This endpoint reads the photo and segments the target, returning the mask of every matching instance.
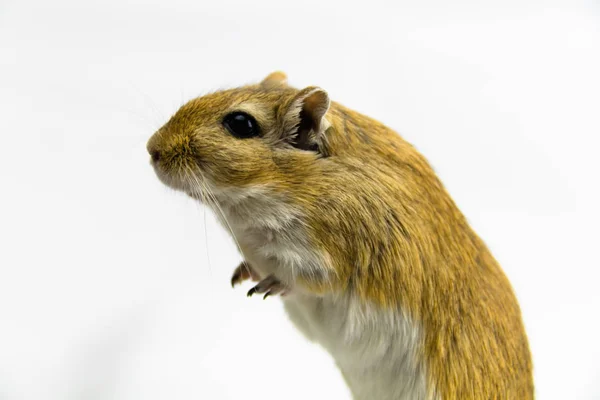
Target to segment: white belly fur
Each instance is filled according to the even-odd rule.
[[[295,277],[301,272],[305,277],[315,273],[325,277],[329,272],[324,256],[316,253],[310,246],[303,231],[300,213],[264,195],[264,189],[255,189],[236,194],[229,191],[223,196],[222,209],[227,216],[227,222],[220,218],[224,226],[236,238],[245,259],[263,276],[274,274],[277,278],[291,286],[291,293],[283,298],[286,311],[295,325],[309,339],[323,346],[334,358],[356,400],[427,400],[426,366],[421,356],[422,334],[420,327],[408,318],[399,310],[392,311],[365,304],[350,293],[320,296],[305,292],[294,286]]]
[[[319,297],[312,297],[302,294],[293,295],[284,297],[285,308],[291,320],[309,339],[322,345],[334,358],[353,394],[355,400],[426,400],[426,384],[425,365],[419,358],[419,348],[421,344],[421,336],[419,328],[399,313],[384,315],[386,312],[370,310],[347,298]]]

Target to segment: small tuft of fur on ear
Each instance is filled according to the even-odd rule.
[[[292,138],[293,146],[304,150],[314,150],[322,135],[328,125],[324,117],[328,110],[330,105],[329,97],[326,91],[318,87],[307,87],[299,92],[292,101],[284,116],[283,125],[283,135]]]
[[[264,79],[261,81],[260,85],[265,88],[270,88],[283,87],[287,86],[287,78],[286,74],[280,71],[277,71],[270,74]]]

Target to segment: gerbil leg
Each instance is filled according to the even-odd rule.
[[[248,279],[250,279],[257,282],[260,281],[260,277],[256,271],[245,261],[240,263],[236,269],[235,269],[231,279],[231,283],[232,287]]]
[[[259,282],[256,286],[249,290],[248,294],[248,298],[249,297],[256,293],[263,294],[264,292],[264,299],[271,295],[278,295],[284,296],[288,288],[282,283],[273,275],[269,275],[264,279]]]

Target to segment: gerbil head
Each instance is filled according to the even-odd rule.
[[[287,86],[286,75],[275,71],[258,84],[212,93],[192,100],[180,108],[171,119],[152,136],[147,145],[152,164],[159,178],[167,185],[190,194],[200,184],[215,188],[240,187],[264,184],[276,184],[278,179],[285,179],[282,175],[307,168],[319,158],[327,155],[326,144],[323,139],[327,126],[326,115],[330,102],[327,93],[318,87],[310,87],[300,90]]]
[[[285,74],[276,71],[258,84],[217,92],[192,100],[180,108],[171,119],[152,136],[147,145],[156,174],[168,186],[187,193],[215,208],[229,226],[248,235],[246,239],[269,259],[275,257],[281,264],[315,290],[324,290],[332,284],[347,285],[355,267],[368,274],[371,261],[386,254],[392,255],[405,254],[396,247],[404,235],[423,229],[415,214],[432,214],[429,209],[422,210],[440,199],[443,204],[436,210],[451,210],[431,169],[423,158],[393,131],[376,121],[330,101],[327,92],[317,87],[308,87],[300,90],[287,85]],[[269,244],[251,242],[263,237]]]

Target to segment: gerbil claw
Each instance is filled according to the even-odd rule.
[[[287,287],[282,283],[273,275],[269,275],[269,276],[262,280],[255,286],[248,291],[247,296],[250,297],[256,293],[263,294],[264,292],[263,300],[272,295],[285,295]]]
[[[259,281],[260,279],[258,275],[251,267],[246,261],[240,263],[236,269],[235,269],[231,279],[231,284],[233,288],[238,284],[243,282],[244,280],[251,279],[254,281]]]

